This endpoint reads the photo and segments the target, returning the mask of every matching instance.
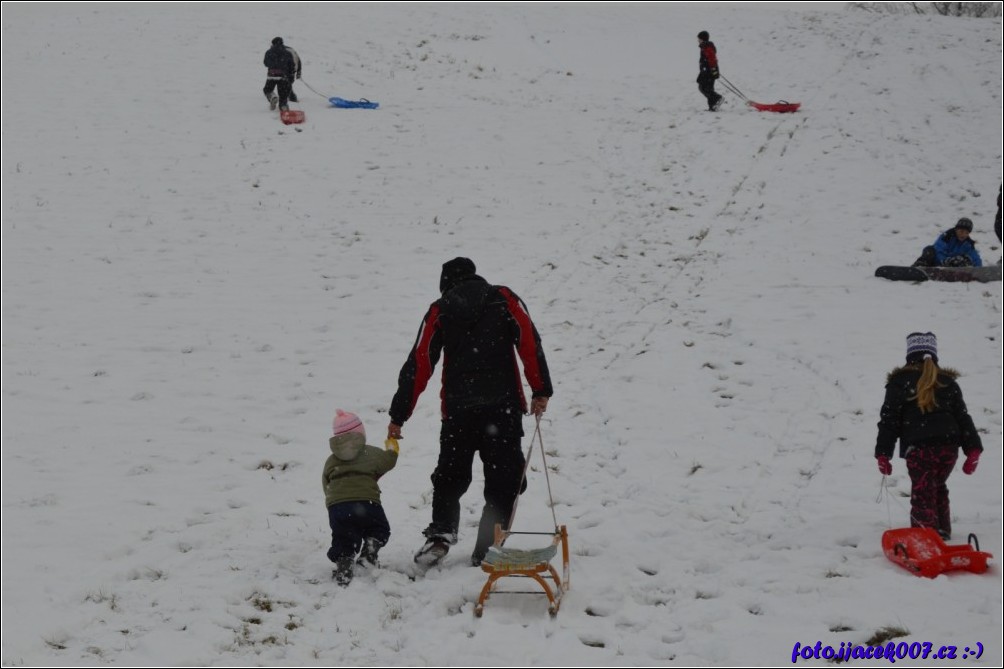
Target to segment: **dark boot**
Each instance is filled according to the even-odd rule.
[[[356,562],[358,565],[375,567],[379,566],[378,561],[378,554],[384,543],[377,539],[372,537],[364,538],[362,549]]]
[[[353,576],[353,559],[351,556],[339,558],[336,563],[336,566],[332,573],[332,577],[338,585],[344,587],[349,585]]]
[[[494,543],[495,539],[494,533],[496,524],[500,524],[503,530],[507,528],[507,520],[505,516],[507,515],[486,504],[483,509],[481,518],[479,524],[478,534],[471,560],[473,566],[479,566],[481,561],[487,553],[488,547]]]
[[[414,555],[415,562],[420,564],[431,565],[437,564],[448,553],[450,546],[457,543],[457,535],[456,531],[445,530],[433,523],[428,526],[422,533],[428,539],[421,548]]]
[[[938,263],[935,250],[933,246],[929,246],[924,248],[920,257],[913,263],[912,267],[934,267],[938,265]]]
[[[419,564],[428,566],[432,566],[437,564],[445,557],[449,550],[450,544],[441,537],[430,537],[419,550],[414,554],[414,561]]]

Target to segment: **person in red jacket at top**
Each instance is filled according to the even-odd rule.
[[[715,44],[711,42],[707,31],[700,31],[698,35],[700,53],[699,66],[700,70],[697,80],[700,92],[706,97],[709,111],[717,111],[723,100],[723,96],[715,92],[715,80],[719,78],[717,54]]]
[[[427,540],[415,556],[416,563],[433,564],[439,561],[457,541],[461,498],[472,481],[473,456],[477,451],[483,464],[485,501],[471,563],[478,567],[493,541],[496,522],[507,528],[515,498],[525,489],[522,416],[528,412],[538,417],[545,411],[553,389],[539,334],[522,300],[509,287],[493,285],[477,274],[473,261],[460,256],[443,264],[440,282],[441,297],[430,306],[423,319],[414,346],[400,371],[397,389],[389,410],[388,438],[400,439],[402,425],[409,419],[442,353],[441,424],[439,460],[431,477],[433,486],[432,521],[423,533]],[[517,356],[533,395],[527,406]]]

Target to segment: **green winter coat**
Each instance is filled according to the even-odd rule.
[[[380,490],[377,480],[396,465],[398,453],[390,449],[384,450],[365,444],[365,438],[362,434],[351,432],[329,438],[329,445],[332,452],[325,464],[322,477],[322,483],[325,493],[325,506],[329,507],[334,504],[350,501],[367,501],[380,502]]]

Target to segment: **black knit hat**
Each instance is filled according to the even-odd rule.
[[[284,44],[283,39],[280,37],[275,37],[271,42],[273,46],[280,46]]]
[[[439,288],[441,293],[443,293],[452,288],[464,278],[475,275],[476,271],[476,267],[472,260],[464,257],[458,257],[443,264]]]
[[[959,219],[955,226],[956,229],[964,229],[972,233],[973,227],[973,222],[968,218],[964,217]]]
[[[706,31],[702,31],[698,33],[697,37],[703,41],[707,41],[709,38],[709,33]]]

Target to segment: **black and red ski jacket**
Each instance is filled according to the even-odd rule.
[[[704,41],[699,43],[700,55],[699,64],[700,72],[706,72],[718,68],[716,47],[712,41]]]
[[[388,413],[395,424],[402,425],[411,416],[420,395],[426,387],[441,354],[443,355],[441,409],[444,418],[459,411],[488,406],[508,406],[526,413],[527,405],[517,361],[518,356],[533,397],[551,397],[553,390],[539,335],[522,300],[507,287],[491,285],[478,275],[470,275],[430,306],[419,329],[415,344],[399,374],[398,388]]]

